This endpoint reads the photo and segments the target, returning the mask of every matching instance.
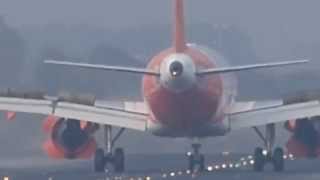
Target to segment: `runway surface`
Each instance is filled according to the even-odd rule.
[[[3,159],[0,163],[0,178],[6,180],[101,180],[126,179],[130,180],[161,179],[179,179],[183,180],[188,179],[217,179],[221,180],[225,179],[248,180],[260,179],[273,180],[298,180],[305,179],[316,180],[320,179],[320,160],[301,160],[293,159],[288,156],[286,162],[286,168],[285,172],[279,173],[273,172],[271,165],[267,166],[265,171],[261,173],[252,172],[250,163],[252,163],[250,155],[215,155],[207,156],[207,171],[203,173],[192,173],[186,170],[186,157],[182,155],[166,154],[168,155],[131,155],[127,157],[127,172],[124,174],[92,173],[92,161],[54,161],[47,159],[32,157],[23,159],[9,160]]]

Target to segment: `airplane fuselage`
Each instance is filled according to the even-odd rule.
[[[168,49],[155,56],[149,63],[148,68],[153,70],[160,71],[160,77],[150,76],[146,75],[143,80],[143,96],[150,111],[150,122],[153,126],[153,133],[160,136],[187,137],[197,137],[216,136],[225,134],[228,128],[224,125],[226,117],[225,112],[227,108],[231,104],[236,93],[235,82],[232,77],[220,74],[207,76],[197,76],[196,71],[202,69],[214,68],[226,64],[222,57],[206,48],[195,45],[188,45],[186,49],[182,52],[176,53],[174,48]]]

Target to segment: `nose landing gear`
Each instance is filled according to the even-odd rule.
[[[188,166],[189,170],[193,172],[197,171],[201,171],[200,172],[205,170],[205,160],[204,155],[200,153],[201,144],[192,144],[193,153],[188,154]]]

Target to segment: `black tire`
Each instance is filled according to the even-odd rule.
[[[265,156],[263,154],[263,149],[258,147],[258,148],[255,149],[254,156],[254,161],[253,168],[255,172],[260,172],[264,170],[265,160]]]
[[[95,153],[94,160],[94,171],[100,173],[100,172],[104,172],[105,164],[105,158],[103,149],[97,149]]]
[[[205,159],[204,155],[200,155],[200,163],[199,161],[200,165],[199,163],[200,167],[200,170],[201,172],[205,170]]]
[[[192,171],[194,171],[195,165],[194,155],[193,154],[189,156],[188,157],[188,162],[189,166],[188,166],[190,171],[194,172]]]
[[[277,172],[282,172],[284,169],[284,160],[283,158],[284,152],[282,148],[276,148],[273,154],[273,159],[274,171]]]
[[[114,153],[114,157],[113,161],[114,169],[116,173],[123,173],[125,169],[125,157],[124,150],[121,148],[117,148]]]

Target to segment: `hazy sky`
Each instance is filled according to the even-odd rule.
[[[319,16],[320,1],[316,0],[266,0],[262,1],[256,0],[186,0],[188,22],[203,22],[223,24],[237,24],[253,36],[255,42],[257,42],[258,52],[264,56],[269,54],[265,52],[279,51],[279,48],[288,44],[302,41],[307,42],[319,41],[320,24],[317,20]],[[90,24],[102,26],[113,29],[137,26],[144,24],[166,24],[170,22],[170,17],[171,9],[170,5],[172,0],[29,0],[25,1],[17,0],[0,0],[0,14],[6,15],[8,22],[15,26],[35,24],[63,23],[86,24]],[[259,50],[264,49],[262,54]],[[271,55],[265,58],[271,58]]]
[[[96,23],[104,22],[104,26],[119,27],[148,23],[168,23],[170,12],[170,5],[172,0],[77,0],[30,0],[26,1],[16,0],[0,0],[0,14],[7,15],[8,20],[14,24],[20,25],[23,24],[41,24],[54,22],[77,23]],[[251,23],[258,22],[267,25],[271,24],[292,27],[296,27],[293,31],[301,30],[305,28],[312,27],[309,31],[317,27],[315,30],[320,30],[316,20],[317,19],[320,2],[316,0],[266,0],[262,1],[252,0],[241,0],[237,1],[231,0],[185,0],[188,8],[187,15],[194,21],[205,21],[213,23],[222,21],[229,21],[237,23],[244,23],[247,27]]]

